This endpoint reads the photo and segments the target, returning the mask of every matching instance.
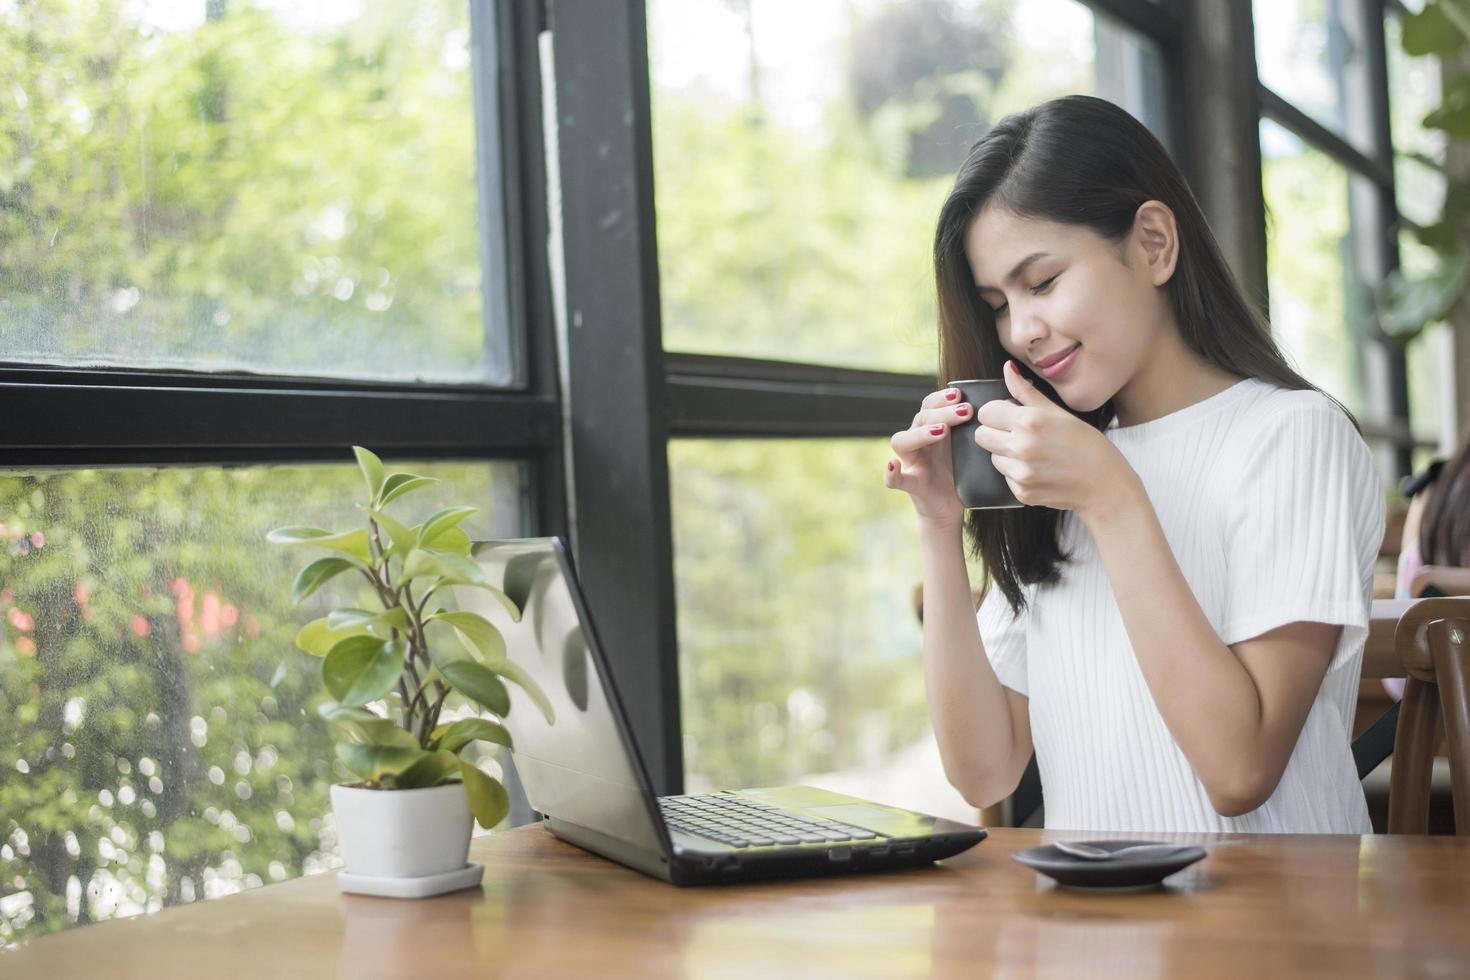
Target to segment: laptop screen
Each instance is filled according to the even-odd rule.
[[[512,707],[504,721],[514,740],[514,762],[533,809],[657,853],[663,849],[649,809],[652,797],[642,787],[649,785],[629,736],[612,707],[600,650],[596,649],[595,632],[578,611],[586,607],[572,578],[570,563],[558,538],[479,542],[472,555],[490,584],[500,587],[523,611],[518,624],[490,594],[469,587],[456,590],[463,607],[483,615],[503,633],[511,660],[531,675],[550,701],[555,721],[549,725],[534,700],[514,682],[507,682]]]

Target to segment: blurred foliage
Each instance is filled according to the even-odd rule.
[[[933,222],[950,180],[896,181],[874,157],[842,147],[814,146],[734,110],[721,111],[675,92],[657,93],[654,119],[661,301],[665,348],[765,358],[780,351],[788,359],[871,366],[875,350],[888,354],[886,369],[933,372],[935,361],[929,248]]]
[[[18,0],[0,7],[0,331],[3,360],[441,380],[508,380],[507,365],[484,364],[477,226],[474,131],[466,5],[459,0],[365,4],[356,19],[337,27],[299,28],[247,3],[211,4],[225,15],[184,29],[161,29],[139,19],[140,5],[121,0]]]
[[[1415,151],[1413,160],[1444,177],[1445,186],[1440,214],[1426,224],[1406,222],[1418,241],[1433,251],[1434,259],[1424,271],[1394,270],[1378,291],[1380,330],[1391,341],[1405,347],[1429,325],[1447,319],[1470,289],[1470,185],[1463,175],[1447,171],[1445,161]],[[1461,0],[1428,0],[1418,12],[1405,15],[1400,39],[1403,51],[1411,57],[1436,57],[1442,66],[1462,63],[1470,49],[1470,8]],[[1440,102],[1423,117],[1421,124],[1425,129],[1442,132],[1449,140],[1470,140],[1470,75],[1460,72],[1446,74],[1440,93]]]
[[[919,659],[920,631],[911,596],[920,575],[908,499],[883,487],[880,476],[889,454],[886,440],[679,441],[670,446],[685,767],[690,789],[784,784],[814,773],[882,766],[894,751],[918,741],[927,730],[927,711]]]
[[[1266,207],[1268,276],[1270,287],[1270,316],[1275,337],[1303,374],[1357,412],[1364,407],[1364,389],[1359,339],[1371,327],[1366,296],[1369,287],[1357,274],[1352,241],[1365,231],[1354,227],[1349,202],[1349,176],[1340,164],[1271,121],[1261,122],[1263,195]]]
[[[0,476],[0,840],[0,943],[30,938],[68,925],[207,897],[333,865],[334,836],[327,813],[326,786],[348,774],[335,766],[327,727],[313,709],[322,696],[316,663],[293,649],[293,636],[326,598],[294,611],[288,602],[295,557],[264,546],[263,535],[285,515],[328,523],[351,518],[362,481],[355,467],[325,467],[85,471]],[[492,470],[486,466],[434,464],[426,471],[452,479],[460,494],[490,502]],[[428,513],[441,503],[441,493],[429,492],[415,506]]]

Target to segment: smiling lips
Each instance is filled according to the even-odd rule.
[[[1070,367],[1080,347],[1080,343],[1035,362],[1036,369],[1049,380],[1058,377]]]

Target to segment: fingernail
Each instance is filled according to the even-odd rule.
[[[942,435],[945,431],[945,426],[941,424],[931,426],[929,430],[930,434],[935,436]]]
[[[946,400],[951,401],[955,401],[959,396],[959,392],[952,389],[946,392]]]
[[[895,469],[895,462],[890,460],[887,465],[887,469],[891,472]]]
[[[955,408],[955,414],[960,417],[965,417],[969,415],[971,409],[966,405],[962,405]]]

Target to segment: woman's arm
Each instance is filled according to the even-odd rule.
[[[1333,655],[1342,627],[1322,623],[1294,622],[1232,646],[1225,646],[1210,624],[1176,562],[1154,509],[1135,473],[1114,488],[1118,491],[1079,515],[1095,539],[1140,668],[1165,723],[1204,786],[1216,811],[1227,817],[1247,813],[1263,804],[1279,783]]]
[[[976,407],[963,402],[960,390],[948,388],[926,395],[909,428],[894,434],[890,442],[896,458],[888,463],[884,478],[885,486],[908,493],[918,520],[923,576],[923,644],[925,681],[933,725],[947,778],[971,804],[983,809],[1014,791],[1032,751],[1026,698],[1000,685],[983,647],[963,554],[963,509],[955,492],[949,440],[951,426],[969,422]]]
[[[1228,647],[1214,630],[1178,566],[1142,482],[1122,454],[1100,432],[1050,402],[1008,363],[1004,374],[1019,405],[993,401],[980,409],[978,442],[994,454],[994,462],[1023,503],[1074,511],[1094,537],[1135,655],[1159,712],[1218,811],[1228,817],[1251,811],[1269,798],[1280,780],[1329,665],[1341,627],[1296,621]]]
[[[973,807],[984,808],[1008,796],[1016,787],[1032,752],[1027,697],[1001,685],[983,648],[964,560],[961,528],[921,523],[919,533],[923,573],[923,643],[924,675],[931,717],[947,779]]]

